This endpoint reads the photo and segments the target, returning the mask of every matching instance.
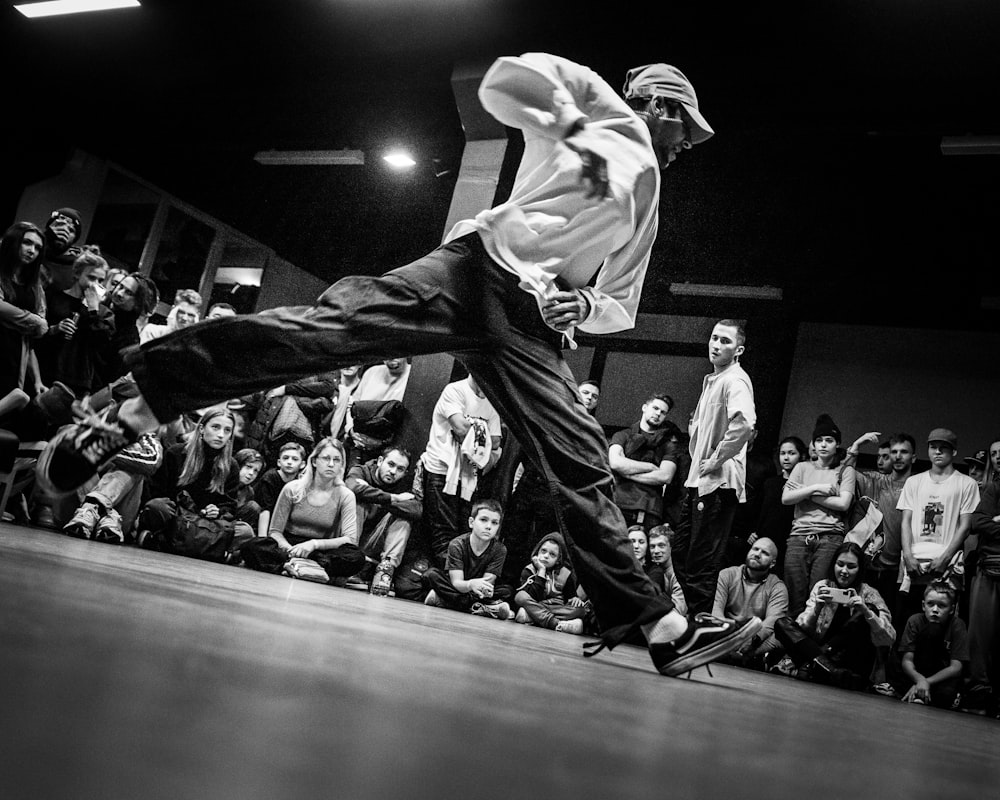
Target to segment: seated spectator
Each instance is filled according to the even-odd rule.
[[[311,559],[320,565],[332,582],[344,582],[364,565],[365,559],[357,545],[358,539],[355,496],[344,484],[345,454],[341,443],[328,437],[319,442],[308,457],[301,477],[288,483],[282,488],[270,519],[268,537],[254,537],[242,545],[240,554],[249,568],[278,574],[290,559],[300,558]]]
[[[649,563],[648,546],[648,538],[643,524],[633,524],[628,527],[627,534],[628,538],[631,543],[634,556],[639,565],[646,571]]]
[[[628,524],[640,524],[647,530],[663,522],[663,498],[665,487],[672,482],[676,474],[678,457],[681,449],[679,430],[666,418],[674,402],[668,394],[650,396],[642,406],[640,421],[614,434],[611,439],[608,453],[610,465],[615,477],[614,502],[622,511]]]
[[[161,465],[164,451],[158,432],[143,434],[114,458],[110,466],[100,476],[95,486],[87,492],[82,502],[63,529],[70,536],[113,544],[123,544],[131,535],[142,500],[145,481],[152,476]]]
[[[174,549],[171,539],[174,527],[182,508],[208,520],[224,519],[232,522],[239,482],[239,468],[232,456],[232,436],[235,422],[231,411],[218,405],[207,410],[202,414],[192,435],[185,441],[167,446],[160,466],[149,480],[146,501],[138,515],[136,544],[150,549],[169,551]]]
[[[759,514],[755,527],[746,540],[751,547],[759,538],[769,538],[777,547],[777,557],[771,571],[779,577],[783,575],[784,554],[794,517],[794,507],[783,504],[781,499],[784,486],[797,463],[808,460],[808,448],[798,436],[787,436],[779,442],[777,453],[777,473],[765,479],[762,485]]]
[[[427,444],[421,458],[424,472],[423,499],[423,519],[432,553],[438,566],[443,568],[447,560],[451,541],[463,532],[465,521],[470,518],[470,503],[474,495],[481,471],[491,468],[500,457],[501,426],[499,416],[470,374],[465,379],[446,384],[434,408]]]
[[[242,448],[234,453],[234,459],[239,468],[239,484],[236,494],[236,505],[234,511],[235,517],[246,522],[256,531],[260,515],[261,508],[255,497],[254,485],[264,467],[264,461],[262,456],[257,450],[250,448]]]
[[[285,485],[301,476],[303,471],[306,459],[306,450],[299,442],[286,442],[279,450],[276,466],[267,469],[263,472],[254,488],[255,499],[262,512],[271,512],[275,506],[278,496]]]
[[[898,650],[902,658],[902,679],[894,682],[897,695],[901,694],[904,702],[935,706],[939,708],[952,709],[962,687],[963,670],[970,660],[970,643],[965,624],[957,615],[957,594],[953,586],[944,581],[928,584],[924,590],[922,613],[912,615],[907,622],[900,639]]]
[[[590,608],[570,566],[567,559],[568,550],[562,536],[555,531],[542,537],[533,552],[529,563],[523,568],[519,585],[514,596],[514,602],[517,609],[515,621],[566,633],[580,634],[584,632]]]
[[[198,292],[192,289],[181,289],[176,292],[173,304],[167,316],[165,324],[147,323],[140,332],[140,342],[144,344],[169,333],[197,323],[201,317],[202,298]]]
[[[83,246],[73,263],[74,283],[64,290],[49,286],[46,290],[46,317],[49,327],[47,334],[34,345],[44,384],[50,386],[57,381],[67,386],[78,399],[89,394],[98,382],[98,365],[115,331],[114,312],[103,302],[103,281],[108,267],[97,246]]]
[[[673,533],[669,525],[664,524],[653,527],[647,534],[648,556],[646,571],[649,576],[664,592],[670,596],[678,613],[687,614],[687,603],[680,583],[673,569],[670,539]]]
[[[50,287],[58,291],[69,288],[75,281],[73,264],[80,251],[76,245],[82,234],[83,226],[80,213],[72,208],[65,207],[54,210],[47,221],[44,229],[45,257],[43,271],[43,280],[46,288]]]
[[[795,619],[785,616],[776,621],[774,631],[787,656],[772,669],[778,672],[792,674],[801,679],[861,690],[872,687],[879,663],[877,648],[891,646],[896,638],[890,612],[879,593],[864,581],[865,566],[862,551],[856,544],[848,542],[840,545],[833,555],[828,577],[817,582],[810,593],[805,609]],[[821,457],[824,449],[818,447]]]
[[[729,619],[746,619],[752,616],[758,617],[763,623],[758,633],[743,647],[727,656],[725,662],[755,669],[764,669],[769,654],[779,650],[780,646],[774,634],[775,622],[788,615],[788,595],[786,585],[773,572],[778,550],[776,544],[767,537],[759,537],[751,546],[743,566],[729,566],[719,573],[712,616]]]
[[[480,499],[472,503],[468,524],[471,532],[454,537],[447,548],[446,570],[433,566],[422,575],[422,582],[428,591],[424,601],[426,605],[437,606],[502,620],[513,619],[514,613],[500,591],[495,586],[497,578],[502,572],[507,550],[496,538],[502,521],[502,507],[498,501],[491,499]]]
[[[411,457],[409,451],[396,446],[388,446],[378,458],[350,467],[345,480],[346,485],[355,494],[360,545],[369,567],[374,567],[374,574],[370,582],[370,593],[380,596],[387,596],[393,584],[393,576],[401,562],[414,522],[420,520],[422,513],[422,487],[417,485],[409,471]],[[358,577],[366,582],[367,571]]]
[[[811,441],[817,453],[817,462],[799,462],[793,469],[782,491],[782,504],[794,507],[794,517],[787,548],[784,576],[789,595],[789,614],[794,617],[802,613],[811,589],[828,571],[834,555],[845,539],[847,513],[854,499],[856,477],[854,468],[844,464],[838,469],[838,447],[841,441],[841,432],[829,415],[823,414],[818,417]]]
[[[205,317],[206,320],[220,318],[232,317],[237,315],[236,309],[229,303],[220,302],[211,305]]]

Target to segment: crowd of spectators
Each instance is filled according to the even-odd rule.
[[[571,549],[559,529],[558,502],[542,477],[526,464],[471,374],[445,385],[434,408],[424,448],[414,453],[400,442],[400,420],[412,365],[399,357],[370,365],[357,364],[205,409],[139,437],[66,505],[38,496],[15,521],[39,524],[45,510],[48,523],[75,537],[205,559],[576,635],[600,633],[590,602],[574,573]],[[944,427],[922,434],[865,432],[848,445],[830,414],[820,415],[810,436],[786,435],[771,455],[752,451],[756,428],[738,440],[758,466],[739,475],[741,499],[712,516],[704,509],[704,459],[719,456],[694,436],[698,419],[679,425],[670,419],[674,399],[660,391],[643,400],[635,423],[609,435],[608,460],[615,479],[614,493],[638,564],[681,611],[764,621],[753,641],[726,658],[731,664],[921,704],[998,716],[994,692],[1000,585],[1000,437],[957,464],[958,436]],[[138,271],[112,270],[97,245],[78,245],[82,224],[77,211],[57,209],[43,227],[22,221],[8,228],[0,242],[0,425],[24,440],[44,440],[75,414],[110,409],[136,391],[121,357],[122,349],[237,311],[217,303],[202,318],[203,298],[193,289],[179,289],[163,322],[152,320],[159,298],[156,284]],[[579,403],[596,415],[601,387],[590,379],[579,386]],[[511,481],[503,492],[488,477],[505,456]],[[866,446],[878,447],[872,470],[858,468]],[[725,534],[705,544],[712,525]],[[752,407],[742,425],[753,428]]]

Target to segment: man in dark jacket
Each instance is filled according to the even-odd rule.
[[[389,446],[375,459],[351,467],[345,478],[346,485],[355,495],[357,503],[357,523],[359,531],[359,544],[370,566],[376,565],[370,588],[372,594],[386,596],[392,584],[393,575],[403,556],[414,521],[422,516],[422,489],[418,480],[407,480],[411,459],[409,452],[397,446]]]

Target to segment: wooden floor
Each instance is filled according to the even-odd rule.
[[[797,798],[988,798],[1000,796],[1000,723],[984,718],[920,707],[723,666],[697,671],[690,680],[664,678],[654,673],[645,651],[627,646],[584,660],[580,638],[403,601],[154,553],[75,540],[47,530],[0,524],[0,799],[9,800],[339,798],[463,798]]]

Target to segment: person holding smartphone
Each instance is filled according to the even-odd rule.
[[[853,542],[844,542],[835,551],[827,577],[814,585],[804,609],[797,618],[783,617],[775,625],[775,634],[787,656],[771,670],[803,679],[859,690],[863,690],[883,680],[884,676],[876,674],[876,668],[882,663],[878,656],[878,648],[888,648],[894,643],[896,634],[887,605],[877,590],[864,581],[865,563],[861,549]]]

